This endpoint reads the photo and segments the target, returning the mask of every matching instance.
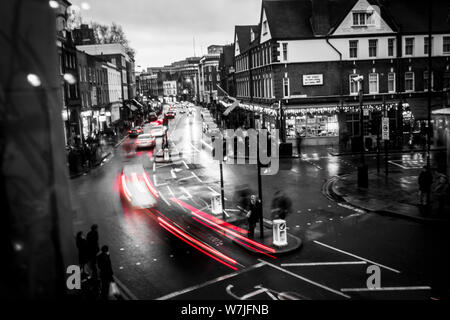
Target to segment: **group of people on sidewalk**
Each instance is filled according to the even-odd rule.
[[[107,300],[111,294],[116,293],[117,290],[114,283],[112,266],[110,257],[109,248],[107,245],[99,246],[99,238],[98,227],[95,223],[90,229],[85,238],[82,230],[76,234],[76,245],[78,250],[79,264],[82,274],[82,280],[86,288],[97,297],[99,297],[104,300]]]
[[[271,220],[281,219],[285,220],[288,215],[292,210],[292,202],[290,198],[284,194],[284,192],[280,190],[276,191],[272,200],[271,207]],[[252,194],[248,204],[248,208],[245,212],[248,224],[248,236],[252,239],[254,236],[254,232],[256,225],[260,220],[263,215],[262,203],[258,196]]]
[[[438,203],[438,213],[442,215],[445,214],[449,190],[449,181],[448,177],[444,173],[436,172],[434,177],[431,170],[428,166],[424,166],[421,172],[418,177],[419,193],[418,192],[419,199],[418,204],[422,209],[426,210],[430,209],[431,201],[433,194],[436,198]]]

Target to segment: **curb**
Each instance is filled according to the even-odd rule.
[[[139,300],[135,295],[131,293],[131,292],[117,277],[113,275],[114,282],[116,283],[120,291],[120,298],[123,298],[117,300]]]
[[[334,152],[328,151],[328,153],[332,156],[344,156],[359,155],[362,153],[360,152]],[[412,150],[388,150],[388,154],[399,153],[423,152],[427,152],[427,150],[423,149],[416,149]],[[367,156],[373,156],[379,154],[380,156],[384,156],[384,150],[381,150],[379,153],[371,151],[372,152],[365,152],[366,157]],[[436,148],[429,151],[434,152],[445,151],[448,149],[446,148]]]
[[[112,155],[112,152],[107,152],[106,154],[102,156],[102,157],[98,162],[94,164],[94,166],[87,171],[82,172],[71,175],[70,174],[70,179],[74,179],[86,174],[88,174],[91,170],[96,168],[100,166],[105,159],[111,155]]]
[[[366,212],[371,212],[379,214],[385,216],[395,217],[422,223],[436,223],[449,222],[449,220],[441,219],[430,218],[426,218],[411,216],[399,213],[394,211],[382,210],[372,210],[372,209],[356,205],[346,200],[344,195],[342,194],[334,188],[335,182],[341,177],[335,176],[325,182],[322,188],[322,193],[329,199],[338,203],[343,203],[347,205],[357,209]]]

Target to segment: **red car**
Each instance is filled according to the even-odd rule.
[[[138,137],[141,133],[142,135],[143,131],[142,127],[135,127],[133,128],[128,131],[129,137]]]
[[[175,112],[171,111],[167,111],[169,112],[165,113],[165,118],[168,119],[174,119],[175,117]]]

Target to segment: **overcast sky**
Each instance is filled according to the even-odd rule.
[[[195,49],[196,57],[206,53],[206,47],[211,44],[228,44],[233,42],[234,25],[258,24],[260,12],[261,0],[126,0],[70,0],[72,4],[81,7],[82,3],[89,3],[89,10],[80,10],[84,23],[97,22],[110,25],[112,22],[121,25],[132,47],[137,51],[136,64],[138,70],[148,67],[162,66],[194,55],[193,37],[195,37]]]

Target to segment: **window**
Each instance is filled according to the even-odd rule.
[[[450,91],[450,71],[446,71],[444,74],[443,81],[443,90],[446,91]]]
[[[428,54],[429,53],[428,49],[429,51],[429,37],[425,37],[424,40],[424,54]],[[433,46],[433,38],[431,38],[431,49]]]
[[[287,61],[288,59],[288,44],[286,43],[284,43],[282,44],[283,48],[283,61]]]
[[[423,74],[424,91],[428,91],[429,81],[428,71],[425,71]],[[431,72],[431,90],[433,90],[434,84],[434,74],[435,73]]]
[[[443,37],[443,53],[448,53],[446,54],[450,53],[450,37],[446,36],[448,37]]]
[[[268,25],[267,21],[264,21],[263,24],[263,35],[266,35],[268,31]]]
[[[409,92],[414,91],[414,72],[406,72],[405,75],[405,92]]]
[[[289,79],[290,78],[283,78],[283,97],[286,98],[290,96]]]
[[[366,13],[364,12],[357,12],[353,13],[353,25],[356,26],[365,26],[366,24]]]
[[[413,55],[414,51],[414,38],[406,38],[405,41],[405,55]]]
[[[388,38],[388,56],[392,57],[393,55],[394,57],[394,48],[395,40],[394,38],[390,38],[389,40]]]
[[[376,39],[369,39],[369,57],[376,57],[377,55],[377,46],[378,40]]]
[[[221,75],[217,74],[217,79],[216,77],[218,83],[220,80],[220,76]]]
[[[349,52],[350,58],[357,58],[358,48],[358,40],[350,40],[349,43]]]
[[[379,92],[378,73],[373,73],[369,74],[369,93],[374,94],[379,93]]]
[[[388,73],[388,92],[390,93],[394,93],[396,90],[395,77],[395,73]]]
[[[350,95],[357,95],[359,91],[359,81],[357,81],[354,79],[360,75],[357,74],[351,74],[349,78],[349,81]]]

